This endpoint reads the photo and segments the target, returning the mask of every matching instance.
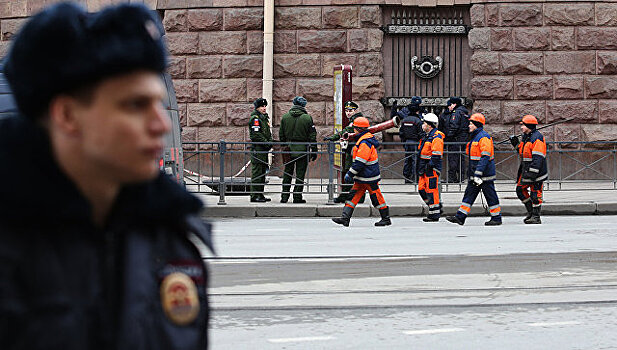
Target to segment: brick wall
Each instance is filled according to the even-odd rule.
[[[550,140],[569,141],[617,140],[617,14],[617,3],[601,2],[583,2],[557,3],[543,2],[539,3],[496,3],[476,4],[471,7],[471,20],[474,27],[469,34],[469,44],[475,50],[470,64],[474,75],[472,82],[472,95],[476,99],[475,110],[485,112],[489,123],[513,124],[526,114],[533,114],[544,124],[572,117],[576,117],[576,121],[551,128],[545,132]]]

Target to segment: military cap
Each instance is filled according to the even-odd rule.
[[[360,107],[357,104],[352,101],[348,101],[344,104],[344,108],[347,109],[357,109]]]
[[[64,2],[49,7],[35,15],[28,21],[16,36],[9,51],[5,65],[5,72],[20,111],[29,118],[37,118],[46,112],[53,97],[63,93],[69,93],[89,85],[98,83],[104,79],[142,69],[162,73],[167,65],[167,52],[163,39],[164,31],[160,21],[153,11],[141,4],[124,4],[108,7],[97,13],[89,13],[77,4]]]
[[[253,103],[256,109],[257,108],[264,106],[267,106],[268,104],[266,99],[264,98],[257,98]]]
[[[300,107],[305,107],[307,103],[307,101],[304,97],[300,96],[296,96],[292,101],[293,105],[302,106]]]
[[[422,102],[422,98],[418,96],[413,96],[411,99],[411,103],[409,104],[413,105],[417,105],[419,106]]]
[[[462,105],[462,100],[458,97],[450,97],[447,102],[447,106],[451,105],[452,104],[456,104],[454,105],[458,106]]]

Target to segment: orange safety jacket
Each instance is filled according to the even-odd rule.
[[[466,147],[466,153],[469,157],[468,170],[468,174],[469,178],[478,177],[485,181],[492,181],[496,179],[496,171],[494,157],[494,150],[493,141],[490,135],[482,128],[477,128],[471,135],[471,140]]]
[[[518,175],[523,183],[541,182],[548,178],[548,173],[546,157],[547,151],[545,140],[542,134],[538,130],[533,130],[531,133],[523,135],[522,139],[518,146],[519,155],[521,156],[521,163],[518,170]]]
[[[362,183],[377,183],[380,179],[380,170],[378,161],[377,148],[379,144],[378,140],[368,131],[361,135],[353,148],[353,162],[349,171],[354,175],[354,181]]]
[[[430,171],[430,169],[434,169],[438,173],[440,173],[442,168],[442,159],[444,146],[443,142],[445,135],[443,132],[433,129],[423,137],[418,147],[419,151],[419,155],[417,165],[417,172],[421,175]]]

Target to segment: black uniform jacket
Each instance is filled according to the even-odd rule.
[[[60,349],[64,350],[105,349],[204,349],[207,345],[208,304],[206,294],[208,276],[199,251],[210,245],[210,226],[196,217],[203,204],[163,174],[151,182],[128,186],[122,189],[104,228],[93,225],[89,203],[60,170],[51,156],[48,137],[39,127],[21,117],[0,119],[0,268],[0,349]],[[168,305],[164,312],[163,298]]]

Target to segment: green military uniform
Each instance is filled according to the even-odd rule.
[[[359,117],[363,117],[363,113],[359,112],[352,115],[349,120],[349,124],[344,128],[342,130],[335,133],[331,136],[326,139],[336,141],[340,140],[345,133],[352,134],[355,132],[353,126],[353,121]],[[344,162],[343,167],[342,174],[346,174],[350,169],[353,162],[352,152],[354,144],[350,142],[347,147],[344,151]],[[336,201],[341,203],[345,202],[348,198],[348,194],[354,184],[343,184],[342,187],[342,192]]]
[[[256,108],[251,114],[249,122],[249,128],[250,140],[253,142],[262,142],[265,144],[256,144],[252,145],[251,160],[252,169],[251,184],[251,199],[263,197],[264,186],[266,173],[269,167],[268,162],[268,152],[272,147],[272,143],[273,141],[269,124],[269,116],[267,114],[261,114]]]
[[[305,108],[299,105],[294,105],[288,112],[282,116],[279,132],[279,137],[281,142],[301,142],[314,143],[310,146],[312,152],[316,155],[317,151],[316,140],[316,130],[311,116],[307,113]],[[286,202],[289,198],[290,194],[291,180],[295,170],[295,174],[296,180],[293,195],[294,202],[301,202],[305,175],[308,165],[308,158],[307,153],[308,149],[308,145],[298,144],[289,144],[291,155],[291,161],[285,164],[283,180],[283,192],[281,198],[281,202]]]

